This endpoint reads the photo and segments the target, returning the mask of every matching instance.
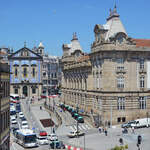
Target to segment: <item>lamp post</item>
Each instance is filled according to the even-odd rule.
[[[85,133],[84,135],[84,150],[85,150]]]
[[[79,139],[78,138],[78,119],[77,121],[77,125],[76,123],[77,127],[77,143]],[[78,108],[79,110],[78,104],[77,102],[77,106],[76,109],[78,115]]]
[[[110,112],[110,126],[112,129],[112,99],[111,99]]]

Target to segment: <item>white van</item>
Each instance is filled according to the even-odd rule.
[[[131,127],[138,128],[146,127],[150,127],[150,118],[141,118],[143,119],[139,119],[135,120],[136,122],[132,124],[131,123]]]

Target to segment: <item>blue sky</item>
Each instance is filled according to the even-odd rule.
[[[105,24],[107,18],[109,14],[109,9],[114,7],[115,0],[0,0],[0,47],[13,47],[15,51],[23,47],[26,40],[27,44],[27,47],[31,48],[35,45],[37,46],[41,40],[45,47],[45,51],[51,55],[60,56],[62,55],[62,43],[69,43],[72,38],[73,32],[77,32],[77,35],[84,52],[90,52],[90,48],[91,44],[94,40],[94,33],[93,31],[95,24]],[[135,38],[145,38],[150,39],[150,0],[116,0],[117,8],[118,13],[120,14],[120,18],[129,36]]]

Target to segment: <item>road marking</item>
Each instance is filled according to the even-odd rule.
[[[83,125],[81,125],[84,130],[86,130],[85,126]]]
[[[90,128],[87,124],[85,125],[87,129],[91,129]]]
[[[77,127],[81,130],[83,129],[79,126]]]

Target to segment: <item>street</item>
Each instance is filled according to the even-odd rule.
[[[142,136],[142,141],[141,148],[145,150],[149,148],[150,130],[150,128],[146,128],[136,129],[134,134],[129,128],[129,130],[128,134],[122,134],[122,130],[119,125],[117,126],[113,126],[113,128],[108,128],[108,133],[107,137],[103,132],[101,133],[100,134],[97,128],[93,128],[89,123],[85,121],[85,123],[79,123],[78,128],[81,131],[85,133],[85,136],[83,136],[76,138],[68,138],[67,135],[70,131],[74,131],[77,129],[77,125],[76,120],[73,119],[69,112],[65,111],[65,112],[61,110],[61,108],[55,105],[55,111],[61,116],[62,120],[62,124],[58,126],[56,130],[56,134],[58,135],[59,140],[63,141],[65,144],[74,146],[75,147],[79,147],[87,149],[96,150],[107,150],[112,148],[116,146],[116,145],[120,145],[119,140],[121,137],[123,140],[123,144],[125,145],[127,144],[129,150],[137,149],[137,136],[140,135]],[[56,123],[54,124],[58,124],[57,117],[56,119],[55,112],[50,116],[48,111],[44,109],[43,104],[44,104],[44,100],[37,101],[32,104],[28,103],[30,102],[22,98],[21,102],[22,110],[24,114],[27,119],[30,129],[34,129],[38,136],[40,130],[45,130],[48,134],[52,133],[52,129],[53,128],[49,127],[44,128],[41,123],[40,120],[52,117],[51,119]],[[14,142],[14,138],[12,134],[11,135],[11,143],[10,141],[11,150],[19,150],[24,149],[23,147]],[[51,101],[47,101],[47,104],[53,106],[53,101],[58,104],[59,102],[59,98],[57,97],[54,99],[49,100]],[[49,149],[49,145],[44,145],[32,149],[44,150]],[[40,110],[40,106],[42,106],[43,110]]]

